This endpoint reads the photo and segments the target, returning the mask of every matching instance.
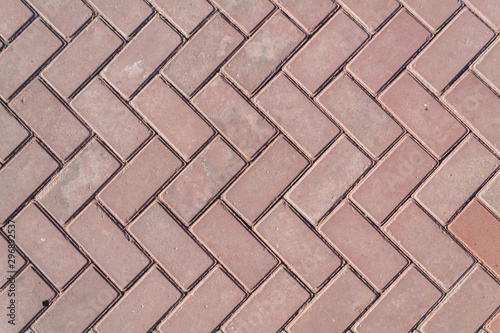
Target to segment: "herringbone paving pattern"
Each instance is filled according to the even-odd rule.
[[[70,333],[222,332],[227,333],[307,332],[330,333],[500,333],[500,1],[489,0],[1,0],[0,5],[0,266],[1,332]]]

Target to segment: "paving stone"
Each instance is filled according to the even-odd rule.
[[[326,109],[345,129],[352,136],[373,156],[378,157],[403,133],[402,129],[347,75],[341,74],[318,95],[317,99],[320,105]]]
[[[308,164],[307,160],[301,155],[281,136],[276,139],[244,173],[231,186],[222,196],[224,200],[236,210],[244,218],[247,223],[252,224],[256,219],[297,176]]]
[[[58,164],[44,149],[37,141],[32,141],[27,145],[6,165],[0,169],[0,223],[4,223],[9,216],[58,168]]]
[[[107,332],[111,333],[118,332],[148,332],[152,327],[171,307],[180,297],[180,293],[168,279],[154,266],[129,290],[129,291],[105,316],[96,326],[97,332]]]
[[[181,219],[187,226],[193,218],[194,218],[239,171],[245,166],[245,162],[218,136],[170,183],[160,197]]]
[[[157,77],[149,84],[133,99],[132,103],[142,114],[148,123],[186,160],[191,159],[198,149],[212,136],[214,132],[173,89]]]
[[[55,301],[51,306],[33,326],[33,329],[37,332],[52,332],[56,333],[69,332],[83,332],[118,295],[117,291],[113,289],[109,283],[91,266],[66,290],[64,294]]]
[[[327,245],[320,240],[290,208],[284,201],[280,201],[256,226],[255,230],[270,247],[275,252],[281,257],[291,270],[295,272],[308,286],[312,291],[316,292],[326,279],[340,266],[341,262],[339,258],[329,249]]]
[[[320,231],[334,247],[352,263],[355,268],[365,276],[368,281],[374,285],[377,290],[382,290],[406,265],[406,259],[379,234],[373,226],[353,208],[351,204],[344,202],[332,213],[320,227]]]
[[[284,67],[285,71],[301,84],[301,86],[310,94],[315,93],[318,89],[357,49],[369,36],[362,29],[343,12],[339,11],[322,27],[318,31],[297,53]]]
[[[394,0],[376,0],[368,2],[360,2],[356,0],[338,0],[339,3],[352,15],[363,24],[368,31],[372,34],[398,7],[398,3]]]
[[[215,14],[199,31],[167,64],[162,72],[165,77],[184,94],[189,96],[193,94],[198,87],[218,68],[243,40],[243,36],[222,18],[220,14]],[[189,68],[190,75],[184,75]]]
[[[412,62],[409,67],[434,93],[439,94],[472,59],[485,45],[495,34],[468,10],[464,9],[442,31]],[[448,59],[453,59],[453,61],[448,61]]]
[[[30,204],[19,213],[14,219],[16,226],[16,243],[25,254],[34,261],[43,274],[47,276],[54,284],[57,288],[62,289],[84,266],[88,262],[85,258],[51,222],[43,212],[34,204]]]
[[[139,208],[158,190],[160,186],[170,178],[182,164],[180,160],[165,146],[161,142],[158,138],[154,138],[144,147],[106,187],[99,195],[100,200],[119,218],[121,223],[126,224]]]
[[[186,297],[174,311],[170,313],[159,327],[160,332],[190,332],[195,333],[205,331],[213,331],[220,323],[245,297],[245,294],[218,266],[208,274]],[[196,320],[193,320],[193,314],[196,314]]]
[[[183,1],[171,0],[151,0],[151,1],[159,11],[175,24],[185,35],[190,35],[198,26],[213,10],[212,6],[206,0],[187,0]]]
[[[402,4],[422,22],[434,33],[440,28],[443,24],[456,10],[460,8],[460,2],[456,0],[444,0],[439,2],[439,6],[436,6],[435,2],[431,0],[401,0]]]
[[[259,288],[232,317],[221,329],[226,333],[240,332],[247,331],[252,332],[273,333],[286,323],[289,317],[297,311],[310,297],[308,292],[300,286],[288,272],[281,265],[272,276],[263,284]]]
[[[245,1],[233,0],[214,0],[213,2],[228,16],[230,17],[232,21],[236,23],[241,30],[248,35],[253,32],[257,25],[263,21],[263,19],[271,13],[275,7],[269,0],[249,0]]]
[[[497,70],[498,64],[500,61],[500,39],[497,40],[479,59],[473,66],[475,72],[479,74],[497,93],[500,93],[500,72]]]
[[[306,2],[299,0],[276,0],[277,4],[297,22],[306,32],[311,33],[326,16],[335,9],[337,8],[337,4],[329,0],[314,0]]]
[[[52,150],[56,153],[59,158],[65,160],[82,144],[85,139],[89,137],[90,133],[83,125],[53,93],[39,80],[33,80],[10,104],[11,107]]]
[[[493,212],[500,218],[500,173],[496,173],[498,174],[479,192],[478,196],[481,202],[483,202]]]
[[[328,117],[324,114],[288,79],[283,74],[279,74],[261,91],[254,99],[257,105],[281,128],[284,133],[288,134],[307,155],[311,158],[316,157],[323,148],[339,133],[339,129],[330,121]]]
[[[14,116],[12,116],[0,103],[0,162],[4,162],[9,156],[25,139],[29,137],[29,133]]]
[[[235,147],[239,149],[246,158],[250,160],[275,133],[274,129],[219,73],[192,99],[194,104],[217,128]]]
[[[466,129],[435,99],[406,72],[396,79],[378,98],[398,120],[405,125],[408,130],[439,159],[466,133]]]
[[[2,11],[0,14],[0,36],[7,40],[23,26],[33,15],[29,8],[20,1],[16,0],[6,0],[2,5]]]
[[[7,259],[0,263],[0,288],[3,288],[9,281],[13,274],[11,272],[19,271],[25,265],[26,261],[19,253],[17,249],[14,249],[12,254],[11,252],[13,248],[15,239],[12,238],[15,237],[15,227],[14,223],[10,223],[4,227],[4,231],[8,238],[0,237],[0,254],[3,258]]]
[[[366,87],[372,94],[376,94],[383,86],[412,56],[430,37],[429,32],[417,21],[410,15],[406,11],[402,10],[370,41],[347,66],[348,71]],[[374,62],[378,66],[373,66]]]
[[[377,164],[355,189],[351,194],[352,200],[364,210],[373,220],[376,224],[380,225],[383,221],[404,199],[413,189],[432,169],[437,164],[411,137],[406,136],[393,147],[384,160]]]
[[[321,290],[307,307],[294,319],[287,329],[288,333],[312,332],[310,331],[329,333],[344,332],[346,329],[375,298],[375,295],[346,265],[328,284],[325,288]]]
[[[197,220],[190,229],[195,235],[214,255],[244,286],[247,290],[251,290],[275,267],[278,262],[268,250],[261,244],[254,237],[220,202],[216,202],[208,211]]]
[[[485,327],[488,332],[492,333],[496,333],[500,332],[500,314],[497,313],[496,317],[493,318]]]
[[[371,164],[371,161],[343,135],[316,161],[314,166],[290,189],[286,195],[287,200],[311,221],[317,224],[321,219],[341,198],[344,194],[356,181]],[[310,194],[315,192],[315,196]]]
[[[472,259],[463,249],[459,247],[455,241],[440,229],[423,210],[416,205],[414,201],[410,200],[384,225],[383,230],[417,263],[443,288],[447,291],[462,276],[473,263]]]
[[[483,263],[500,277],[500,253],[498,252],[496,244],[500,235],[500,221],[484,208],[477,200],[473,199],[449,226],[449,230]]]
[[[415,194],[415,198],[444,226],[454,214],[468,199],[500,163],[500,161],[481,144],[477,139],[472,136],[468,136],[447,158],[426,181]]]
[[[115,150],[122,160],[128,159],[134,152],[151,134],[149,130],[113,92],[109,89],[101,79],[96,78],[80,92],[72,102],[71,105],[79,114],[103,140]]]
[[[15,280],[16,297],[15,300],[16,302],[15,325],[9,324],[8,320],[12,318],[5,316],[0,322],[0,330],[5,333],[19,333],[19,328],[28,324],[44,307],[41,302],[48,300],[51,300],[56,294],[37,273],[32,266],[28,266]],[[8,296],[8,289],[5,289],[3,293],[0,296],[0,302],[6,307],[12,298]]]
[[[498,111],[500,107],[500,101],[497,95],[490,90],[479,79],[469,72],[464,76],[446,93],[444,99],[461,118],[479,135],[495,150],[500,154],[500,132],[497,130],[500,125],[500,119],[498,116]]]
[[[480,266],[476,266],[471,272],[440,304],[424,321],[419,328],[420,333],[441,332],[475,332],[482,324],[496,309],[500,303],[500,285],[493,280]]]
[[[0,76],[3,80],[0,80],[0,97],[7,99],[34,73],[40,68],[48,58],[52,55],[62,46],[62,42],[43,24],[41,20],[37,19],[6,49],[0,55]]]
[[[246,43],[223,68],[223,71],[248,95],[252,94],[258,87],[269,75],[275,71],[280,64],[298,45],[304,39],[304,33],[285,17],[282,12],[278,11],[254,34],[251,40]]]
[[[500,31],[500,4],[495,1],[487,0],[483,1],[479,0],[464,0],[464,3],[468,5],[474,12],[478,13],[480,17],[493,27],[497,32]]]
[[[90,3],[96,7],[99,12],[103,15],[103,17],[110,21],[111,25],[126,37],[129,37],[142,22],[152,13],[152,9],[142,0],[89,0]],[[157,36],[162,36],[159,32]]]
[[[155,16],[137,35],[109,64],[102,72],[103,77],[107,80],[123,95],[128,98],[133,94],[136,90],[167,58],[181,43],[181,37],[158,16]]]
[[[150,263],[149,259],[130,240],[126,235],[95,202],[91,202],[72,222],[67,229],[69,233],[90,256],[118,286],[122,290]],[[112,256],[108,255],[113,252]]]
[[[190,236],[186,233],[160,204],[154,202],[140,215],[134,220],[128,228],[130,232],[168,274],[185,290],[189,289],[192,284],[212,265],[213,261]]]
[[[97,141],[93,139],[53,178],[45,188],[38,194],[37,198],[40,202],[55,218],[63,226],[67,221],[109,178],[120,167],[120,163],[114,159],[112,155]]]
[[[92,16],[92,10],[88,7],[80,0],[67,0],[63,1],[51,0],[28,0],[35,9],[56,29],[65,37],[68,38],[72,37]]]
[[[89,25],[85,29],[66,49],[51,62],[47,68],[43,71],[42,75],[62,96],[67,98],[99,68],[105,61],[122,43],[121,39],[100,19],[96,19]]]

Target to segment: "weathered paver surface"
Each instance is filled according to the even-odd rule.
[[[500,333],[500,0],[1,0],[0,13],[0,333]]]

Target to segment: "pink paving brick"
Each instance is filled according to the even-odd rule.
[[[156,129],[159,134],[186,160],[191,159],[198,149],[212,136],[214,132],[208,125],[173,89],[164,82],[161,78],[157,77],[149,84],[133,99],[132,103],[140,112],[145,118],[149,125]]]
[[[119,218],[120,222],[125,224],[136,212],[159,188],[165,182],[171,177],[182,164],[182,163],[158,138],[154,138],[138,153],[99,195],[99,197],[106,206]]]
[[[379,105],[375,102],[346,74],[341,74],[328,86],[318,95],[317,99],[321,106],[325,108],[345,129],[356,140],[374,157],[379,157],[403,132],[401,128],[385,113]]]
[[[500,161],[490,152],[473,136],[468,136],[447,158],[424,184],[420,188],[416,193],[415,198],[444,226],[447,222],[496,168],[500,163]]]
[[[498,153],[500,153],[500,134],[498,130],[500,123],[500,117],[498,117],[498,111],[500,107],[500,100],[497,95],[493,92],[474,75],[469,72],[458,81],[446,94],[444,99],[459,116],[484,140]]]
[[[256,219],[302,171],[308,165],[308,161],[297,151],[280,135],[245,172],[223,195],[224,200],[240,213],[249,224],[253,223]]]
[[[417,21],[410,15],[406,11],[402,10],[382,29],[378,35],[373,38],[347,66],[348,71],[365,86],[372,94],[376,94],[384,85],[412,56],[430,37],[429,32]],[[373,66],[374,62],[378,66]]]
[[[15,325],[9,324],[8,320],[12,318],[6,316],[0,322],[0,330],[5,333],[19,333],[19,329],[27,324],[32,320],[32,318],[44,308],[41,302],[51,300],[56,294],[30,265],[15,279],[16,299],[15,297],[16,304]],[[5,289],[3,293],[0,296],[0,303],[6,306],[12,298],[8,297],[8,289]]]
[[[473,66],[475,72],[479,74],[489,85],[499,93],[500,93],[500,72],[497,70],[498,64],[500,61],[500,39],[497,38],[496,42],[485,52]]]
[[[416,205],[414,201],[410,200],[384,225],[383,230],[417,263],[443,288],[447,290],[460,278],[473,263],[472,258],[450,237],[440,229],[422,209]]]
[[[338,0],[339,3],[352,15],[363,24],[368,31],[372,34],[398,7],[398,3],[394,0],[375,0],[367,2],[361,2],[357,0]]]
[[[478,194],[479,199],[492,211],[500,218],[500,173],[497,173],[491,180]]]
[[[91,265],[51,306],[32,327],[37,332],[83,332],[119,294]]]
[[[84,140],[90,136],[90,132],[83,125],[51,91],[39,80],[35,80],[25,89],[11,102],[10,106],[31,128],[62,160],[66,159],[82,144]]]
[[[332,213],[320,227],[320,231],[340,253],[346,257],[348,261],[352,263],[354,267],[366,277],[368,281],[374,285],[377,290],[382,290],[406,265],[406,259],[380,235],[374,227],[348,203],[344,202]]]
[[[40,270],[52,281],[57,288],[61,289],[83,268],[87,261],[84,257],[55,226],[41,210],[33,204],[30,204],[17,215],[14,220],[16,224],[16,240],[17,244],[25,254],[35,262]]]
[[[259,223],[255,229],[262,238],[284,261],[313,291],[317,291],[326,279],[340,266],[341,262],[337,255],[308,228],[305,223],[291,209],[284,201],[280,201]]]
[[[138,217],[134,220],[128,228],[130,232],[151,255],[180,286],[185,290],[189,289],[192,284],[212,265],[213,261],[208,255],[188,234],[171,216],[160,204],[154,202]]]
[[[284,70],[303,86],[308,93],[313,94],[357,49],[369,36],[362,29],[343,12],[340,11],[325,24],[289,62],[284,66]]]
[[[277,4],[301,26],[306,32],[311,33],[328,14],[338,7],[333,1],[327,0],[311,0],[306,2],[299,0],[276,0]]]
[[[173,0],[152,0],[151,2],[155,5],[157,9],[179,28],[184,35],[190,35],[198,26],[213,10],[212,6],[205,0],[187,0],[183,1]]]
[[[149,130],[132,112],[106,85],[101,79],[96,78],[82,91],[77,96],[72,102],[71,105],[99,136],[116,151],[123,161],[128,159],[134,152],[151,134]]]
[[[500,304],[500,285],[479,266],[476,266],[466,278],[451,292],[419,327],[420,333],[443,332],[474,332],[479,329],[486,320],[496,309]]]
[[[193,99],[194,104],[218,129],[235,147],[239,149],[246,158],[250,160],[275,133],[274,129],[234,88],[218,73]]]
[[[190,229],[214,255],[244,286],[247,290],[251,290],[276,266],[277,261],[273,256],[220,202],[216,202],[205,214],[200,217],[197,221]]]
[[[319,292],[313,300],[292,322],[287,328],[287,332],[292,333],[299,333],[320,332],[329,333],[344,332],[368,305],[375,299],[375,295],[346,265],[328,284],[326,287]]]
[[[378,98],[398,120],[407,127],[409,131],[433,153],[439,159],[466,133],[466,129],[437,101],[413,78],[407,72],[403,72]]]
[[[468,10],[464,8],[447,26],[415,59],[410,65],[410,69],[414,73],[435,93],[439,94],[472,59],[485,45],[494,35],[492,31]],[[448,60],[453,58],[453,62]]]
[[[9,216],[27,199],[31,196],[34,191],[58,168],[58,164],[42,147],[37,141],[31,141],[28,145],[23,148],[9,163],[0,169],[0,223],[4,223]]]
[[[218,266],[204,278],[183,300],[177,308],[167,316],[165,320],[159,327],[159,332],[177,332],[196,333],[204,331],[213,331],[220,323],[245,297],[245,294]],[[207,306],[207,304],[217,304],[217,306]],[[196,319],[192,318],[195,313]]]
[[[120,163],[114,159],[112,155],[97,141],[93,139],[62,169],[38,195],[37,198],[40,202],[55,218],[62,225],[97,191],[120,166]]]
[[[183,93],[189,96],[193,94],[197,89],[225,60],[236,48],[243,40],[243,36],[228,23],[220,14],[215,14],[174,57],[166,66],[161,73]],[[185,75],[188,69],[191,75]]]
[[[391,286],[355,325],[353,331],[357,333],[374,332],[380,332],[393,333],[408,332],[433,305],[440,298],[441,294],[414,266],[410,266]]]
[[[314,166],[308,171],[286,195],[286,198],[303,214],[312,222],[318,223],[321,219],[356,181],[371,164],[371,161],[343,135],[316,161]]]
[[[493,0],[464,0],[465,5],[466,4],[484,20],[495,29],[496,32],[500,31],[500,4]]]
[[[0,97],[7,99],[52,55],[62,46],[62,42],[43,24],[41,20],[37,19],[6,49],[0,55],[0,76],[3,80],[0,80]]]
[[[100,13],[108,20],[110,21],[111,25],[126,37],[129,37],[134,31],[147,17],[151,15],[152,10],[147,3],[142,0],[89,0],[90,3],[95,6]],[[161,34],[157,35],[161,37]]]
[[[264,110],[274,123],[275,123],[311,158],[316,157],[319,153],[340,131],[331,120],[319,109],[283,74],[278,74],[254,99],[257,105]]]
[[[148,332],[152,327],[171,307],[180,297],[180,293],[164,275],[154,265],[112,309],[96,326],[98,332],[114,333],[123,332]]]
[[[65,37],[68,38],[72,37],[77,31],[83,25],[92,17],[92,11],[80,0],[50,1],[44,0],[28,0],[43,17]]]
[[[488,332],[492,333],[496,333],[500,332],[500,313],[497,313],[497,314],[485,327]]]
[[[181,43],[181,37],[158,16],[155,16],[137,35],[110,63],[102,72],[103,77],[113,85],[123,95],[128,98],[133,94],[136,90],[167,58]]]
[[[150,260],[129,240],[127,236],[95,202],[91,202],[72,222],[67,229],[68,232],[77,242],[103,270],[122,290],[149,264]],[[113,253],[112,257],[108,253]]]
[[[19,253],[16,248],[12,254],[11,252],[13,249],[14,243],[12,239],[15,235],[15,227],[13,223],[9,223],[10,228],[6,225],[3,229],[5,233],[9,238],[5,238],[0,236],[0,255],[4,258],[6,258],[3,263],[0,263],[0,288],[3,288],[5,284],[9,281],[13,271],[19,271],[25,265],[26,261]]]
[[[380,225],[383,221],[403,200],[420,182],[432,169],[437,164],[411,137],[405,136],[388,154],[385,159],[379,163],[351,194],[353,201],[363,209],[373,219],[376,224]]]
[[[0,162],[4,162],[9,156],[24,140],[28,138],[30,134],[16,118],[4,108],[2,104],[0,104]]]
[[[487,267],[497,274],[500,278],[500,254],[498,250],[498,240],[500,237],[500,221],[477,201],[473,199],[449,226],[449,230]]]
[[[0,13],[0,36],[6,40],[10,38],[19,29],[33,16],[33,14],[28,7],[18,0],[5,0],[2,4],[2,10]]]
[[[263,19],[270,14],[275,7],[269,0],[249,0],[245,1],[233,0],[214,0],[213,2],[243,30],[247,35],[250,34]]]
[[[46,69],[42,74],[45,79],[60,93],[67,98],[99,68],[105,61],[122,43],[121,39],[100,19],[96,19],[80,34],[75,39]]]
[[[280,266],[270,278],[248,299],[222,328],[225,333],[249,332],[273,333],[279,330],[286,322],[310,297],[308,292],[300,286],[294,278],[289,274],[287,270]]]
[[[245,162],[218,136],[170,183],[160,197],[187,226],[191,221],[217,194],[245,165]]]
[[[433,32],[436,32],[443,24],[456,10],[460,8],[460,2],[456,0],[444,0],[440,1],[438,7],[434,0],[401,0],[402,4],[411,12]]]
[[[304,33],[289,20],[284,16],[282,12],[278,11],[254,34],[252,39],[245,44],[225,66],[222,70],[248,95],[252,94],[270,74],[274,72],[280,64],[298,45],[304,39]]]

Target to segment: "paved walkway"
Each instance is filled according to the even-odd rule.
[[[219,332],[230,333],[409,333],[500,333],[500,1],[491,0],[2,0],[0,9],[0,332],[71,333]]]

